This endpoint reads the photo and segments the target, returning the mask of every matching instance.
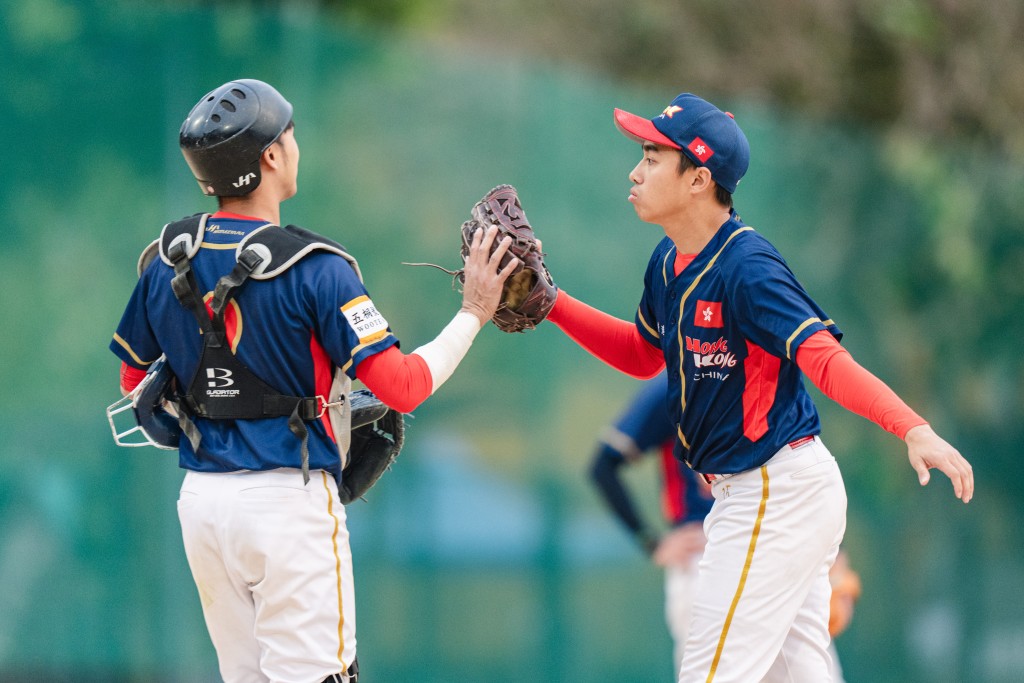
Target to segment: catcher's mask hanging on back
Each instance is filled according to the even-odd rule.
[[[161,357],[151,365],[145,377],[130,393],[108,407],[106,412],[115,442],[119,446],[129,447],[152,446],[167,450],[174,450],[178,448],[182,430],[178,421],[178,409],[175,387],[176,381],[165,357]],[[135,423],[127,427],[118,426],[119,415],[132,411]]]

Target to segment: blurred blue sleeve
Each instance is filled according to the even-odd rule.
[[[666,388],[666,376],[664,372],[647,382],[612,426],[605,430],[597,446],[590,469],[591,478],[602,497],[621,524],[633,534],[645,551],[652,552],[657,543],[657,534],[640,516],[630,493],[620,477],[621,466],[638,459],[651,448],[659,445],[672,436],[673,430],[665,404]]]

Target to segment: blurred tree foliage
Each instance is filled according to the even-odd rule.
[[[569,62],[606,72],[619,80],[666,89],[666,97],[685,89],[713,96],[741,96],[816,117],[888,128],[937,140],[952,137],[983,143],[1016,159],[1024,158],[1024,126],[1019,125],[1024,97],[1024,2],[1013,0],[659,0],[628,3],[611,0],[319,0],[335,14],[345,19],[409,29],[465,51],[526,53],[554,62]]]
[[[846,332],[845,344],[963,450],[977,467],[978,495],[970,507],[954,506],[942,477],[919,493],[905,462],[890,436],[826,401],[819,402],[853,497],[848,538],[869,591],[847,640],[851,679],[916,681],[1020,681],[1022,596],[1005,588],[1024,583],[1020,442],[1024,442],[1024,145],[1016,114],[1022,103],[1021,0],[718,0],[645,0],[629,5],[601,0],[74,0],[9,0],[0,3],[0,115],[9,134],[4,153],[9,180],[0,189],[6,217],[0,262],[2,372],[0,526],[0,668],[42,666],[25,680],[52,680],[61,665],[81,680],[130,680],[81,672],[86,664],[186,676],[212,660],[177,535],[173,504],[179,473],[114,449],[100,410],[116,382],[114,358],[105,350],[141,244],[153,228],[196,202],[196,189],[176,147],[176,130],[201,86],[241,74],[284,82],[302,112],[304,199],[289,210],[299,224],[340,229],[369,272],[396,271],[399,257],[450,263],[449,227],[486,177],[523,179],[535,218],[564,228],[550,231],[560,285],[629,316],[638,295],[607,273],[644,265],[643,232],[631,243],[614,228],[624,201],[609,198],[610,181],[624,187],[626,160],[609,181],[603,167],[621,160],[609,125],[608,98],[633,83],[637,110],[653,113],[682,88],[743,108],[756,157],[740,198],[743,215],[781,247],[800,278]],[[363,613],[369,667],[410,673],[379,680],[505,680],[529,660],[552,681],[636,677],[658,642],[622,619],[637,571],[569,566],[556,546],[585,528],[574,515],[585,491],[576,465],[599,414],[610,413],[613,372],[583,358],[562,334],[545,328],[521,340],[490,333],[476,345],[459,378],[419,413],[424,436],[431,425],[472,425],[466,439],[503,475],[541,491],[545,549],[523,584],[492,572],[470,578],[426,558],[389,553],[409,539],[437,546],[431,511],[411,483],[427,472],[412,450],[388,487],[396,527],[381,515],[365,538],[364,592],[393,606]],[[427,340],[454,296],[446,278],[406,273],[373,279],[374,297],[396,309],[405,340]],[[530,406],[539,427],[526,434],[494,421],[497,405]],[[503,630],[466,619],[500,613]],[[423,116],[409,126],[402,110],[413,101]],[[623,644],[588,653],[588,642]],[[491,662],[501,673],[479,674]]]

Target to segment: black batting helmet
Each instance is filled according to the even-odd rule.
[[[180,128],[179,141],[183,155],[204,194],[219,196],[242,196],[254,190],[261,181],[259,157],[285,131],[292,119],[293,107],[278,91],[268,84],[255,79],[240,79],[225,84],[205,95],[193,108]]]

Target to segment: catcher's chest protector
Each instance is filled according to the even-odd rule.
[[[330,396],[296,397],[282,394],[252,372],[231,350],[223,317],[228,304],[250,279],[268,280],[278,276],[311,252],[326,251],[340,255],[348,261],[362,280],[357,262],[338,243],[295,226],[280,227],[270,224],[262,226],[245,237],[236,248],[236,266],[217,282],[210,305],[213,317],[208,312],[190,264],[201,245],[209,216],[203,213],[166,225],[159,238],[144,251],[139,262],[140,274],[156,254],[176,271],[171,284],[178,302],[193,313],[203,333],[203,347],[199,362],[185,392],[179,398],[185,414],[210,419],[253,419],[288,416],[290,430],[302,440],[302,467],[304,478],[308,481],[307,429],[304,422],[315,420],[328,411],[337,441],[342,469],[348,452],[350,410],[347,404],[352,382],[340,369],[336,370]],[[194,448],[198,447],[200,434],[186,417],[181,426]]]

